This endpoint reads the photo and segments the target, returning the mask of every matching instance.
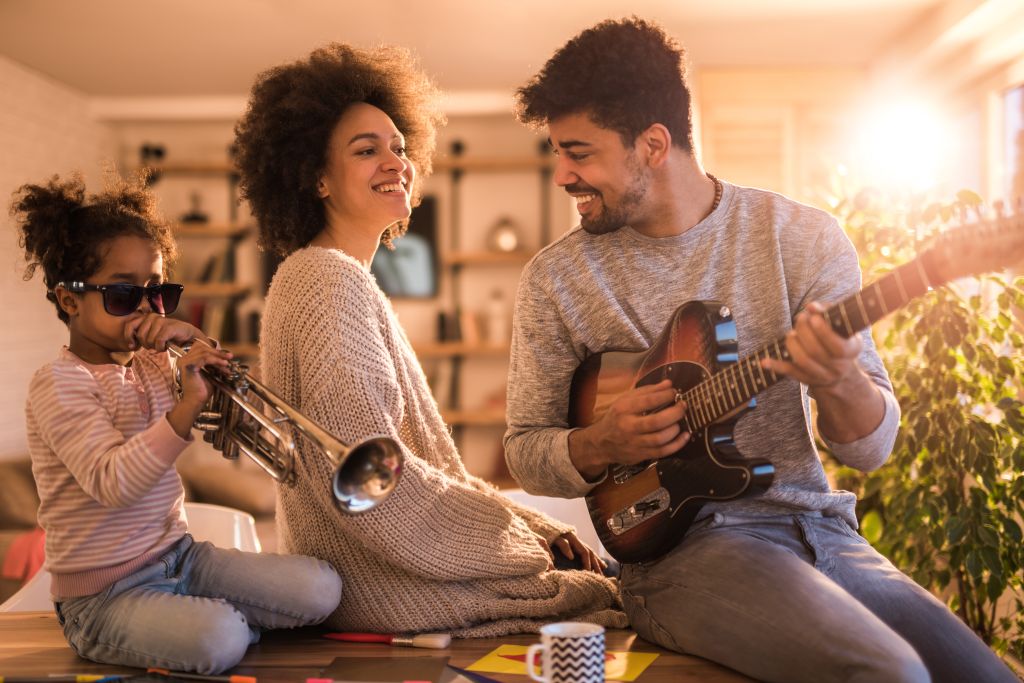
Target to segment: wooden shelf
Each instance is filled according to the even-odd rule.
[[[229,342],[222,344],[223,348],[232,352],[236,358],[255,359],[259,357],[259,347],[257,343],[247,342]]]
[[[249,285],[239,284],[231,282],[211,282],[207,283],[191,282],[184,282],[184,287],[183,298],[236,298],[248,295],[251,289]]]
[[[524,249],[510,252],[478,251],[452,252],[442,256],[445,266],[468,265],[524,265],[535,253]]]
[[[489,408],[476,410],[448,410],[442,411],[442,416],[446,423],[453,426],[484,426],[505,427],[505,408]]]
[[[179,175],[214,175],[237,174],[238,171],[234,164],[228,161],[220,162],[174,162],[152,165],[147,167],[162,176]]]
[[[252,226],[244,224],[226,223],[176,223],[172,228],[176,237],[201,238],[234,238],[244,236],[251,232]]]
[[[484,356],[507,357],[510,352],[510,346],[506,344],[468,344],[464,342],[430,342],[414,344],[414,349],[418,357],[422,359],[429,358],[448,358],[456,356]]]
[[[433,171],[438,172],[449,172],[455,170],[481,172],[509,172],[553,169],[555,165],[555,157],[551,155],[543,156],[512,158],[500,158],[478,157],[474,158],[446,157],[437,158],[433,160]]]
[[[445,157],[435,158],[432,165],[434,172],[449,172],[453,170],[480,172],[511,172],[550,169],[554,169],[556,158],[552,155],[512,158],[502,157],[475,157],[461,158]],[[213,175],[238,174],[238,168],[228,160],[220,162],[171,162],[153,165],[148,168],[163,175]]]

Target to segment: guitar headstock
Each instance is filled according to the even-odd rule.
[[[941,232],[920,256],[928,275],[931,285],[936,286],[955,279],[1000,270],[1024,261],[1024,213],[1018,212],[1008,215],[1000,214],[990,218],[979,216],[969,222],[964,221],[958,226]]]

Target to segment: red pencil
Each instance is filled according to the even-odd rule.
[[[335,633],[325,633],[324,638],[348,642],[373,643],[382,643],[394,646],[417,647],[435,649],[445,649],[450,645],[451,639],[450,635],[442,633],[422,634],[407,636],[392,634],[354,633]]]

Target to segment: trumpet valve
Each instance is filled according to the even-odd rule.
[[[223,417],[220,413],[212,411],[201,411],[197,417],[193,425],[195,429],[205,432],[213,432],[220,429]]]

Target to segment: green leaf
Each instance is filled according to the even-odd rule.
[[[884,529],[884,524],[881,517],[876,510],[872,510],[863,515],[860,521],[860,527],[859,531],[868,542],[873,545],[879,542],[883,535]]]
[[[1012,518],[1007,518],[1003,520],[1003,531],[1007,538],[1010,544],[1020,544],[1024,537],[1021,527]]]
[[[1006,588],[1005,582],[1001,580],[1001,578],[993,574],[987,583],[986,588],[987,596],[991,602],[995,602],[999,600]]]
[[[950,545],[955,546],[959,545],[965,534],[966,530],[966,525],[963,519],[958,516],[952,516],[949,520],[946,526],[946,534]]]
[[[968,189],[962,189],[956,193],[957,201],[962,204],[969,207],[976,207],[981,205],[983,201],[979,195],[973,191]]]
[[[995,575],[1002,576],[1003,568],[998,551],[991,547],[984,547],[980,549],[980,554],[986,567]]]
[[[990,527],[986,525],[979,528],[978,531],[979,538],[987,547],[999,549],[1000,545],[999,535]]]

